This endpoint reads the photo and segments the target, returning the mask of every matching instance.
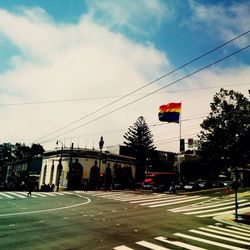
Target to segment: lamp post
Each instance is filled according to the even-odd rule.
[[[59,140],[57,140],[56,144],[57,146],[60,142],[61,144],[61,150],[59,162],[57,168],[57,192],[59,191],[59,187],[60,181],[62,170],[62,162],[63,146],[63,142]]]
[[[103,136],[100,137],[99,146],[100,151],[99,154],[99,173],[98,180],[99,178],[98,184],[99,182],[98,186],[102,185],[101,184],[100,171],[101,173],[100,169],[101,171],[101,156],[104,143]]]

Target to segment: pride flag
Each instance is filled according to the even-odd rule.
[[[159,111],[158,116],[160,121],[167,122],[172,122],[179,123],[179,119],[181,110],[181,103],[169,103],[165,105],[161,105],[159,108]]]

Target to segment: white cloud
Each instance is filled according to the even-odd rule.
[[[157,75],[161,75],[162,69],[167,70],[170,66],[164,54],[156,50],[151,44],[145,45],[140,45],[132,42],[121,35],[113,33],[84,17],[75,25],[57,25],[44,15],[43,11],[37,9],[25,11],[21,14],[13,14],[0,9],[0,31],[21,51],[21,55],[16,55],[12,58],[13,68],[0,75],[0,88],[9,94],[4,96],[5,103],[37,101],[80,98],[88,97],[123,95],[143,85]],[[20,106],[6,107],[0,133],[6,135],[1,139],[5,141],[11,138],[14,142],[21,139],[26,142],[30,139],[34,139],[46,134],[107,104],[107,100],[96,101],[81,103],[70,103],[44,105]],[[140,109],[132,108],[131,118],[118,114],[112,118],[112,122],[108,119],[102,123],[97,122],[87,128],[90,132],[98,130],[102,127],[116,127],[122,121],[131,124],[141,113]]]
[[[23,9],[21,14],[14,14],[0,9],[0,32],[22,52],[11,57],[13,68],[6,72],[0,74],[1,103],[9,103],[52,100],[124,95],[142,86],[146,83],[167,72],[172,68],[165,54],[157,49],[151,44],[141,45],[130,40],[121,34],[112,32],[106,28],[95,23],[90,16],[82,16],[77,24],[56,24],[42,9]],[[144,116],[147,123],[154,124],[159,123],[157,116],[159,105],[173,101],[183,101],[183,117],[192,117],[209,111],[209,105],[215,93],[215,89],[208,91],[194,92],[162,93],[153,95],[70,133],[66,134],[59,138],[55,135],[55,139],[49,144],[45,144],[46,149],[51,146],[55,146],[56,139],[69,138],[65,141],[68,147],[72,139],[76,145],[79,141],[73,138],[80,136],[80,146],[96,147],[102,134],[105,140],[105,145],[121,144],[123,140],[122,136],[129,126],[133,124],[140,115]],[[27,142],[36,139],[86,115],[115,99],[96,99],[91,101],[73,102],[67,102],[54,104],[9,106],[0,108],[1,120],[1,142]],[[210,69],[172,86],[178,88],[221,85],[233,83],[244,83],[250,76],[249,67],[243,66],[222,71]],[[152,127],[152,131],[155,138],[178,138],[179,128],[177,124],[167,124],[163,126]],[[134,100],[136,97],[131,97],[87,119],[82,120],[69,128],[76,127],[113,110]],[[183,124],[183,136],[197,133],[201,119],[191,120]],[[171,82],[171,78],[166,78],[159,83],[140,91],[144,93],[155,90],[164,84]],[[178,151],[178,142],[160,144],[159,149]],[[158,9],[157,5],[149,8]],[[104,131],[114,131],[108,133]]]
[[[166,18],[172,18],[173,14],[170,10],[165,3],[159,0],[152,1],[148,0],[125,1],[119,0],[109,0],[103,1],[99,0],[97,1],[88,1],[89,15],[96,20],[104,24],[110,28],[118,29],[125,28],[133,32],[146,34],[148,29],[149,30],[155,29],[156,25],[161,24],[163,20],[166,20]]]
[[[190,5],[194,13],[194,17],[192,15],[193,25],[197,25],[199,24],[206,25],[207,29],[214,37],[215,33],[218,38],[218,35],[222,41],[227,41],[240,34],[249,30],[250,26],[249,18],[250,8],[250,1],[236,1],[232,4],[225,2],[224,5],[219,2],[215,4],[202,4],[195,0],[190,0]],[[249,36],[242,38],[237,42],[239,46],[248,45],[250,40]]]

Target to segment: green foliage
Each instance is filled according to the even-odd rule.
[[[229,167],[244,167],[249,160],[250,144],[249,145],[250,131],[250,101],[240,93],[230,90],[221,89],[219,93],[214,96],[213,101],[210,105],[211,111],[206,119],[202,122],[201,126],[202,130],[200,136],[200,145],[199,152],[204,162],[207,162],[212,171],[219,173],[221,170],[226,172]]]
[[[146,159],[150,156],[150,154],[155,148],[153,144],[153,137],[147,124],[145,121],[144,117],[140,116],[134,124],[134,125],[129,127],[128,131],[125,133],[124,138],[127,140],[123,142],[130,150],[134,155],[136,158],[136,179],[141,181],[144,177],[146,163]]]

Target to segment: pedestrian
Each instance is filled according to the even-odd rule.
[[[90,186],[91,190],[95,190],[98,189],[99,183],[99,167],[97,166],[97,162],[96,160],[94,164],[91,168],[90,173]]]
[[[83,188],[84,192],[87,192],[88,190],[88,185],[87,180],[84,180],[83,183]]]
[[[31,180],[28,180],[27,186],[28,190],[28,191],[27,195],[31,197],[33,188],[33,182],[32,184]]]

